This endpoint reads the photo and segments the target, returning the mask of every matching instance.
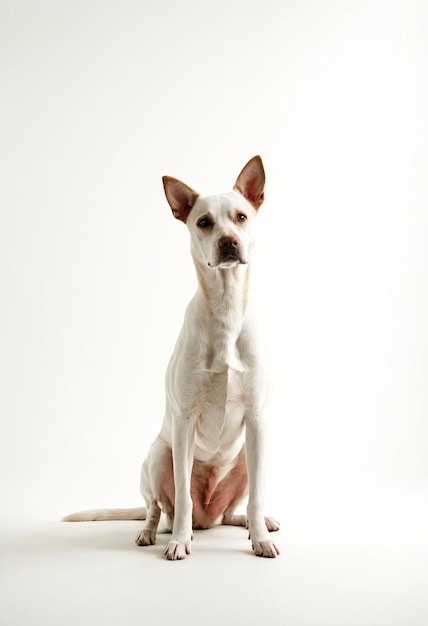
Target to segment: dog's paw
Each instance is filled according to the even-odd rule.
[[[280,553],[280,552],[276,545],[270,540],[264,541],[252,541],[252,547],[256,556],[259,556],[269,558],[276,558]]]
[[[274,519],[270,517],[267,516],[264,518],[265,520],[266,527],[269,532],[275,532],[279,530],[280,528],[280,523],[278,522]]]
[[[156,531],[152,530],[144,529],[137,535],[135,541],[139,546],[143,546],[154,545],[156,542]]]
[[[183,542],[171,540],[166,547],[164,553],[168,560],[182,560],[186,558],[186,556],[191,554],[191,550],[190,548],[191,542],[187,541]]]

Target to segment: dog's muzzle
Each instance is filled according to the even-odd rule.
[[[208,264],[212,267],[216,267],[220,266],[225,267],[230,267],[239,264],[246,264],[247,260],[242,255],[240,243],[238,238],[234,236],[224,236],[218,240],[218,250],[214,264]]]

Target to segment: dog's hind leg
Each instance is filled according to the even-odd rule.
[[[222,525],[230,525],[247,527],[247,515],[234,515],[236,509],[242,502],[247,495],[248,491],[248,479],[245,454],[245,446],[243,446],[238,456],[236,464],[227,477],[222,482],[220,486],[225,492],[229,492],[231,496],[227,505],[223,512]]]
[[[136,538],[136,543],[140,546],[154,545],[156,542],[156,534],[160,518],[161,513],[161,509],[156,501],[152,501],[147,511],[147,515],[146,522],[143,528]]]
[[[234,515],[235,506],[228,508],[225,512],[222,521],[222,525],[229,525],[240,526],[248,528],[248,521],[246,515]],[[265,521],[266,527],[269,532],[274,532],[280,530],[280,525],[277,521],[270,517],[265,516]]]
[[[233,484],[234,491],[232,500],[223,513],[222,524],[227,525],[240,526],[248,528],[248,520],[246,515],[235,515],[236,509],[248,493],[248,479],[245,455],[245,445],[239,454],[237,462],[235,466],[228,476],[223,482],[230,485]],[[268,532],[278,531],[280,527],[279,523],[271,517],[266,516],[264,519]]]
[[[225,512],[222,519],[222,525],[230,525],[237,526],[248,527],[247,519],[247,515],[235,515],[234,512],[236,508],[236,505],[228,508]]]
[[[166,523],[164,531],[166,533],[172,533],[173,529],[174,517],[174,510],[172,504],[162,493],[161,498],[161,503],[162,509],[166,515]]]
[[[265,516],[264,518],[267,529],[270,532],[275,532],[279,530],[280,530],[280,523],[273,518],[268,516]]]
[[[223,525],[227,525],[240,526],[248,528],[248,521],[246,515],[235,515],[234,512],[236,508],[236,505],[232,505],[225,511],[223,516],[222,523]],[[274,532],[280,530],[280,523],[274,519],[268,516],[264,516],[266,527],[269,532]]]
[[[167,446],[158,437],[151,447],[149,453],[142,466],[140,488],[147,505],[147,513],[146,522],[143,528],[137,536],[135,541],[140,546],[146,546],[156,544],[156,536],[161,514],[161,505],[163,508],[163,501],[161,487],[162,479],[165,473],[172,473],[172,460],[171,449]],[[165,512],[169,514],[168,508]]]

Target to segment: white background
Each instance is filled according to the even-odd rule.
[[[0,244],[1,291],[1,422],[0,445],[2,519],[5,524],[4,608],[8,624],[93,623],[147,615],[149,597],[163,603],[165,579],[176,594],[176,620],[190,623],[238,617],[250,624],[267,619],[274,624],[426,624],[428,615],[425,590],[428,512],[427,493],[428,377],[427,212],[428,6],[422,1],[217,0],[66,2],[0,0],[1,125]],[[246,539],[238,529],[208,531],[186,564],[171,565],[159,560],[162,544],[144,552],[131,544],[138,525],[59,525],[60,516],[80,508],[140,505],[138,469],[163,419],[163,376],[187,303],[196,288],[185,226],[172,218],[162,190],[161,175],[175,175],[205,195],[229,190],[244,164],[255,154],[262,155],[267,175],[266,200],[259,213],[259,236],[254,258],[254,277],[277,383],[270,409],[268,511],[282,520],[281,557],[273,562],[245,558]],[[145,602],[128,603],[133,583],[139,590],[143,571]],[[182,604],[176,578],[189,589],[200,599]],[[65,586],[73,591],[60,601],[58,591]],[[14,550],[17,534],[27,542]],[[33,590],[22,603],[22,588]],[[74,579],[66,579],[74,563]]]

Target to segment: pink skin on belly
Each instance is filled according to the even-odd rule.
[[[216,521],[233,504],[238,504],[246,496],[248,481],[245,454],[245,446],[240,451],[233,467],[219,483],[217,478],[218,470],[215,466],[195,460],[193,466],[191,480],[191,495],[193,503],[192,526],[196,529],[205,529],[211,527]],[[169,505],[174,508],[175,493],[173,476],[172,453],[165,461],[165,470],[161,484],[162,495],[161,500],[167,499]]]

